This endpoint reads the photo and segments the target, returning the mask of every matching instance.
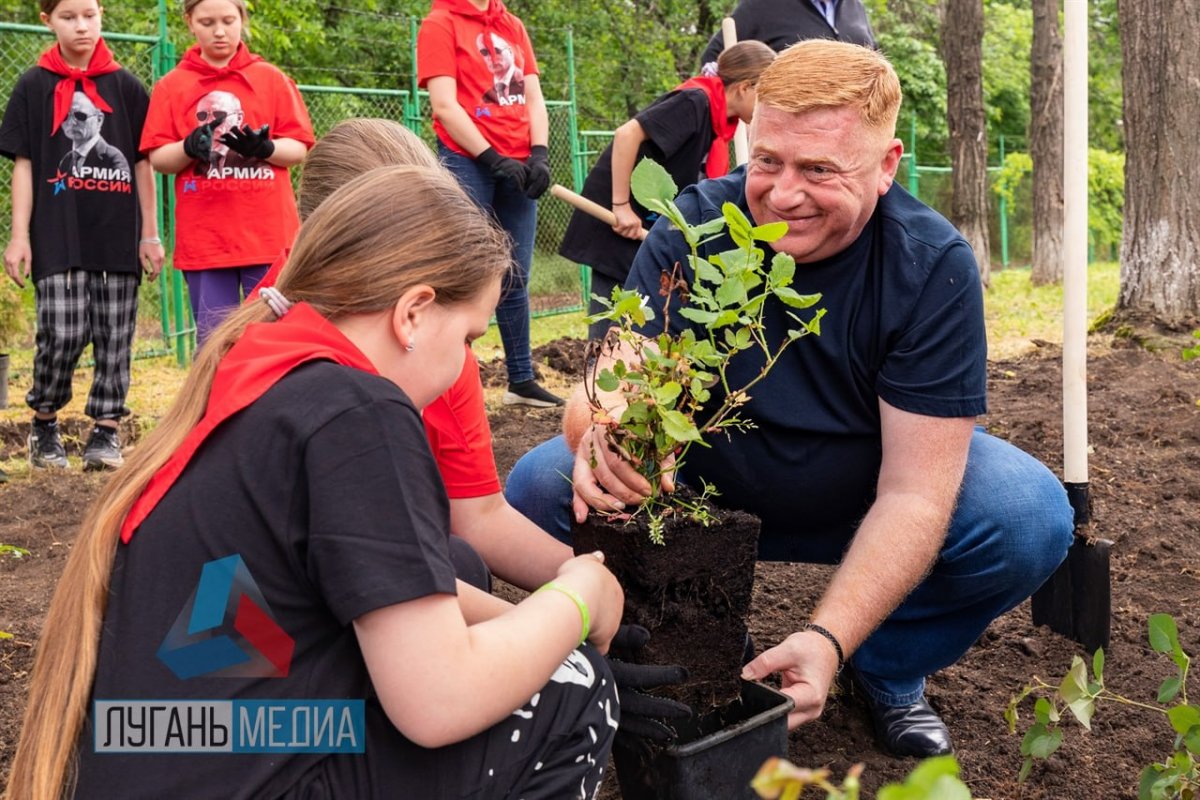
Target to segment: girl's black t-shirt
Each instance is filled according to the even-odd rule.
[[[118,546],[102,635],[91,710],[80,744],[78,797],[268,798],[437,797],[445,761],[425,756],[391,725],[375,697],[351,621],[371,610],[437,593],[455,594],[455,578],[447,547],[449,506],[417,411],[397,386],[379,377],[323,361],[300,367],[214,432],[127,545]],[[191,719],[175,716],[180,735],[168,742],[175,752],[96,752],[97,745],[138,742],[147,702],[230,701],[252,706],[223,733],[199,707]],[[245,746],[267,743],[273,723],[283,744],[302,742],[305,735],[348,748],[340,714],[333,716],[337,729],[316,730],[311,701],[362,701],[365,732],[359,752],[245,752]],[[224,734],[241,752],[181,752],[182,747],[221,741]],[[160,726],[172,725],[169,711],[158,715]]]
[[[33,280],[74,269],[140,274],[137,251],[142,226],[133,167],[144,156],[137,150],[150,98],[140,81],[125,69],[94,77],[97,91],[113,111],[103,112],[77,88],[72,107],[61,127],[52,136],[54,92],[62,77],[41,67],[32,67],[18,79],[0,124],[0,156],[31,159],[33,174],[33,212],[30,224]]]

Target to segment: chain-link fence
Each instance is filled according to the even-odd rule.
[[[988,167],[989,235],[992,262],[1006,268],[1013,263],[1030,263],[1032,258],[1032,182],[1027,180],[1017,184],[1014,190],[1014,202],[1010,203],[999,197],[993,190],[999,168]],[[920,200],[950,219],[953,194],[953,176],[951,167],[916,165],[914,170],[912,159],[906,155],[901,161],[896,180]]]
[[[354,66],[312,68],[299,64],[281,64],[287,73],[297,76],[318,137],[342,119],[353,117],[383,117],[403,123],[436,150],[429,96],[415,85],[417,19],[396,18],[396,40],[390,43],[396,54],[396,74],[354,73]],[[547,100],[550,160],[553,181],[578,191],[589,168],[611,140],[612,131],[577,130],[573,44],[570,30],[531,30],[543,74],[556,76],[551,83],[543,83],[545,94],[567,97]],[[540,202],[530,291],[535,316],[581,308],[587,282],[587,270],[556,255],[573,209],[547,194]],[[143,308],[161,315],[164,340],[174,347],[181,363],[186,362],[193,331],[183,280],[169,268],[160,281],[143,287]],[[1028,182],[1022,182],[1012,203],[1005,208],[993,194],[992,239],[997,258],[1005,264],[1011,260],[1029,260],[1030,208]],[[35,63],[38,55],[53,39],[46,28],[0,22],[4,45],[0,52],[0,103],[6,104],[9,92],[21,73]],[[176,48],[153,37],[106,33],[120,62],[149,86],[176,63]],[[949,168],[913,165],[911,157],[903,159],[898,179],[924,201],[945,214],[949,211],[951,192]],[[11,221],[11,162],[0,158],[0,240],[8,241]],[[161,179],[159,199],[164,241],[172,240],[170,180]],[[357,80],[374,86],[326,85],[332,83],[353,83]],[[299,169],[292,171],[293,182],[298,179]]]

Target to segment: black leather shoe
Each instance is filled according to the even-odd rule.
[[[894,755],[924,758],[952,753],[952,747],[948,728],[936,712],[923,697],[916,703],[895,707],[881,705],[875,701],[864,691],[860,691],[870,713],[877,737],[884,748]]]

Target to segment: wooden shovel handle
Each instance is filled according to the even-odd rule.
[[[606,223],[611,227],[616,224],[616,217],[610,209],[604,207],[557,183],[552,185],[549,191],[551,195],[588,214]],[[638,238],[640,240],[645,238],[647,231],[643,228],[640,232]]]

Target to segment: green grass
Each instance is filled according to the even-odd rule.
[[[573,295],[578,303],[580,276],[580,266],[556,254],[535,250],[531,269],[530,292],[533,297],[566,293]]]
[[[1030,270],[1011,268],[998,272],[993,270],[991,285],[985,294],[985,315],[989,345],[989,358],[994,360],[1012,357],[1030,349],[1034,338],[1061,344],[1063,336],[1063,305],[1061,285],[1034,287],[1030,280]],[[1119,265],[1114,262],[1098,262],[1090,265],[1088,272],[1088,323],[1115,305],[1119,289]]]

